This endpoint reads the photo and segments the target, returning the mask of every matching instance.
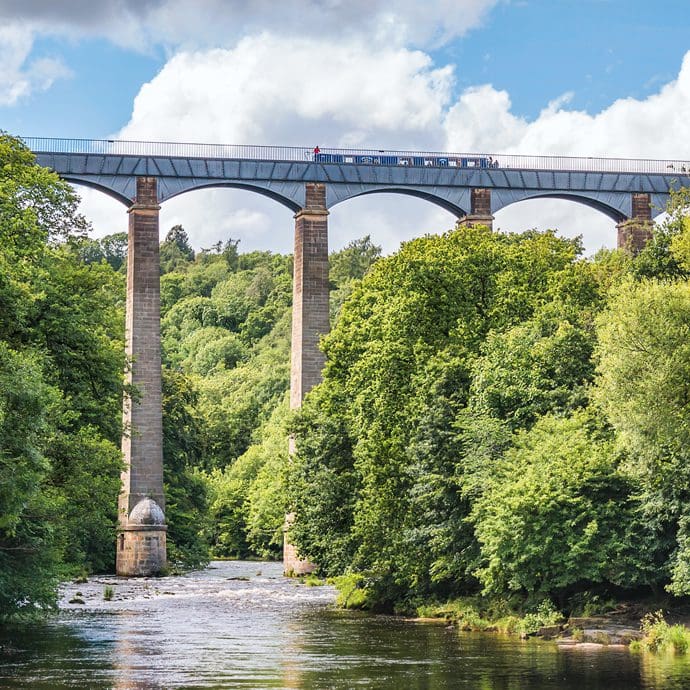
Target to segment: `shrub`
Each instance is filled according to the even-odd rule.
[[[364,577],[360,574],[348,574],[333,578],[331,581],[339,591],[336,601],[336,605],[340,608],[349,609],[366,609],[371,608],[371,603],[370,596],[366,588]]]
[[[646,614],[641,621],[641,630],[644,635],[640,646],[648,651],[659,653],[667,651],[677,654],[685,654],[690,646],[690,630],[681,625],[670,625],[665,621],[662,610]]]

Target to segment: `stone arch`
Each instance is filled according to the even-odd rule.
[[[290,196],[276,191],[270,188],[257,185],[250,184],[231,181],[210,181],[207,183],[195,184],[192,186],[182,187],[178,189],[173,189],[161,199],[161,203],[186,193],[202,190],[217,188],[224,188],[237,189],[256,193],[276,201],[290,210],[294,213],[298,212],[302,207],[295,199]]]
[[[119,190],[91,179],[84,179],[78,176],[74,176],[67,174],[61,174],[60,177],[65,181],[71,184],[86,187],[102,193],[114,199],[129,208],[133,203],[132,199],[126,195],[125,190]]]
[[[513,204],[523,201],[535,199],[554,199],[570,201],[581,204],[598,211],[605,215],[616,223],[626,220],[629,216],[624,213],[618,208],[597,198],[583,194],[559,192],[552,193],[547,191],[546,193],[526,193],[510,200],[505,203],[500,203],[493,208],[494,212],[505,208]],[[629,192],[626,197],[630,197]]]
[[[395,187],[383,187],[369,189],[345,196],[340,196],[333,200],[329,204],[329,208],[332,208],[340,203],[364,196],[386,193],[398,194],[418,198],[431,203],[444,209],[459,218],[464,217],[467,213],[463,206],[469,207],[469,189],[467,193],[468,202],[462,206],[460,204],[433,193],[424,191],[420,189]]]

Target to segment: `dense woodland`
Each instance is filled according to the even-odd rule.
[[[690,233],[688,191],[674,193],[668,217],[644,252],[600,251],[594,259],[583,259],[581,243],[549,232],[499,233],[483,228],[460,228],[406,242],[396,254],[383,258],[368,236],[331,255],[332,332],[322,341],[328,359],[323,380],[296,414],[288,410],[292,258],[267,252],[243,253],[232,238],[195,253],[182,226],[171,228],[161,246],[165,482],[171,568],[201,566],[212,557],[279,557],[284,513],[297,511],[291,539],[328,575],[351,574],[365,606],[407,612],[422,603],[469,595],[503,598],[528,608],[547,600],[562,608],[599,598],[690,594]],[[0,138],[0,616],[27,614],[53,606],[57,581],[80,573],[112,571],[120,459],[126,234],[90,240],[72,188],[38,165],[20,142],[4,134]],[[288,459],[288,434],[296,438],[297,454]]]

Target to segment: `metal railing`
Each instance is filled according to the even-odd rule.
[[[387,165],[422,165],[436,167],[481,167],[555,171],[629,173],[642,173],[672,175],[690,175],[690,161],[667,159],[640,159],[562,156],[542,156],[484,153],[457,153],[422,151],[321,148],[316,161],[359,164],[363,163]],[[290,147],[139,141],[75,139],[24,137],[23,141],[34,153],[111,155],[122,156],[281,161],[314,161],[314,150],[309,147]]]

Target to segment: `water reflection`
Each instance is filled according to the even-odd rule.
[[[280,564],[214,563],[214,568],[185,577],[130,581],[114,578],[91,580],[88,584],[69,587],[63,592],[64,611],[48,624],[0,629],[0,649],[11,649],[0,654],[0,688],[34,688],[45,690],[64,687],[117,690],[187,688],[282,688],[312,690],[366,688],[443,690],[449,688],[470,688],[474,690],[571,690],[631,690],[637,688],[675,690],[690,687],[690,660],[631,654],[627,648],[592,649],[583,646],[559,649],[556,645],[499,636],[461,633],[442,624],[427,624],[332,610],[333,592],[329,587],[309,587],[280,577]],[[87,605],[83,606],[67,604],[78,588]],[[114,601],[103,601],[103,586],[115,587]]]

